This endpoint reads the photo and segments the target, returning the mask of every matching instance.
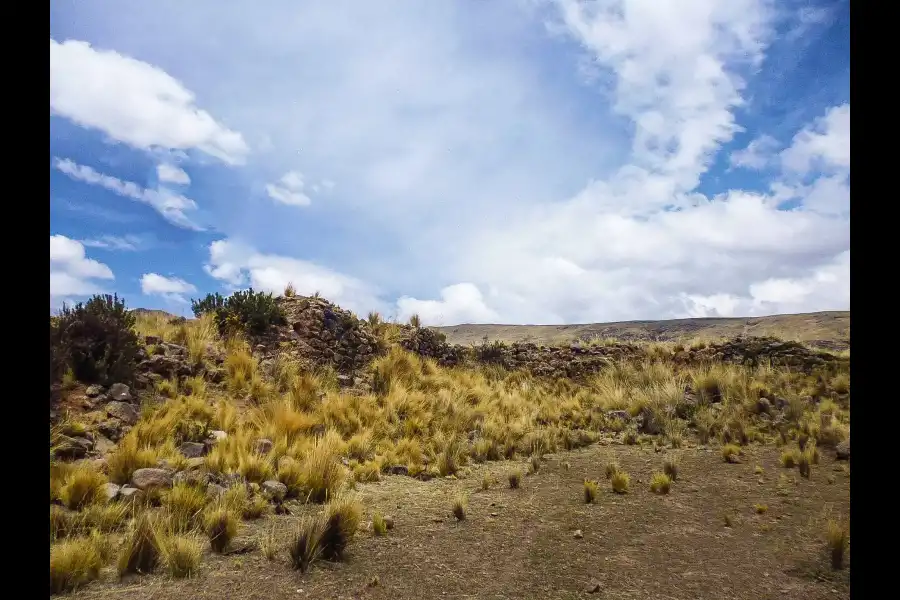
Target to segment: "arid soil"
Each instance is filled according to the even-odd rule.
[[[464,324],[436,328],[446,335],[448,343],[465,345],[482,343],[486,335],[489,341],[518,342],[531,342],[552,345],[596,338],[613,338],[629,341],[670,341],[700,337],[712,338],[731,337],[740,335],[757,336],[774,336],[786,339],[806,342],[821,341],[834,343],[837,350],[849,347],[850,327],[850,312],[821,312],[806,314],[780,315],[751,318],[730,318],[684,319],[660,321],[639,321],[612,323],[565,325],[474,325]]]
[[[796,470],[779,467],[777,447],[747,446],[741,464],[723,463],[718,447],[655,451],[652,446],[625,446],[602,441],[583,450],[547,455],[538,473],[523,478],[521,489],[508,489],[507,473],[525,462],[499,462],[473,466],[461,479],[442,479],[425,482],[398,476],[357,486],[368,513],[344,564],[317,563],[305,576],[291,569],[284,550],[270,563],[258,549],[240,555],[204,557],[199,575],[185,581],[157,574],[119,583],[111,570],[74,596],[83,599],[259,599],[288,598],[455,599],[568,598],[765,600],[779,598],[828,599],[849,598],[849,563],[843,571],[831,571],[823,539],[827,517],[849,515],[850,463],[835,462],[831,452],[824,451],[809,480],[801,478]],[[244,523],[239,538],[257,538],[273,528],[278,537],[287,541],[297,514]],[[649,491],[650,476],[673,453],[680,459],[679,477],[666,497]],[[631,475],[631,491],[625,495],[613,494],[604,476],[604,466],[612,460]],[[373,536],[368,520],[375,509],[394,518],[395,528],[382,538]],[[451,499],[460,492],[470,493],[467,518],[459,523],[450,513]],[[601,481],[596,504],[583,503],[583,479]],[[480,489],[485,473],[497,480],[487,492]],[[767,510],[759,515],[755,505],[765,505]]]

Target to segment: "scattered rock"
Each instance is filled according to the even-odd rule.
[[[765,397],[760,397],[758,400],[756,405],[757,413],[761,414],[769,414],[772,410],[772,405],[770,401]]]
[[[116,444],[102,434],[96,436],[94,442],[94,451],[102,455],[106,455],[116,448]],[[106,459],[98,459],[102,461]]]
[[[173,474],[170,470],[161,468],[142,468],[135,471],[132,477],[131,484],[138,489],[145,490],[156,487],[159,488],[170,488],[173,484]]]
[[[173,484],[185,484],[197,486],[202,488],[208,486],[209,482],[209,477],[206,472],[197,470],[192,470],[188,471],[182,471],[173,475]]]
[[[213,430],[209,432],[209,439],[214,442],[218,442],[223,440],[227,438],[228,436],[226,432],[221,430]]]
[[[83,458],[89,449],[90,441],[83,438],[74,438],[63,435],[59,435],[53,450],[56,457],[64,459],[74,459]]]
[[[287,493],[287,486],[279,481],[273,480],[269,480],[262,483],[261,489],[266,496],[278,502],[284,499]]]
[[[254,448],[255,452],[262,455],[268,454],[272,449],[274,447],[274,443],[270,440],[265,438],[260,438],[255,441]]]
[[[106,412],[109,416],[117,419],[129,425],[133,425],[138,421],[139,415],[134,407],[121,401],[114,401],[106,404]]]
[[[95,398],[103,394],[103,387],[99,385],[94,384],[87,387],[85,394],[90,398]]]
[[[123,426],[123,422],[116,420],[108,420],[101,422],[98,426],[98,431],[103,435],[113,442],[118,442],[125,433],[127,426]]]
[[[91,465],[93,469],[101,473],[106,473],[108,470],[108,461],[104,458],[98,458],[91,461]]]
[[[850,460],[850,440],[849,436],[846,440],[840,443],[836,447],[836,458],[839,460]]]
[[[606,417],[609,419],[618,419],[626,423],[631,422],[631,416],[627,411],[623,410],[612,410],[606,412]]]
[[[392,465],[388,468],[388,472],[392,475],[409,475],[409,468],[405,465]]]
[[[179,448],[181,454],[190,459],[203,457],[206,453],[206,447],[203,443],[193,442],[183,442]]]
[[[205,458],[201,457],[195,457],[193,458],[189,458],[186,462],[186,470],[195,470],[203,468],[205,465]]]
[[[131,402],[133,399],[129,386],[121,383],[114,383],[109,389],[108,396],[110,400],[121,402]]]
[[[599,593],[601,589],[601,584],[593,580],[585,589],[585,593],[592,594]]]
[[[217,498],[222,495],[225,491],[224,487],[215,483],[209,483],[207,486],[207,496],[211,498]]]
[[[579,529],[574,531],[573,536],[576,539],[581,539],[585,536],[583,536],[583,532]]]
[[[120,488],[118,494],[119,497],[126,500],[131,499],[136,500],[140,498],[143,494],[142,490],[131,486],[127,485]]]
[[[120,486],[116,484],[112,483],[105,483],[105,490],[106,497],[108,501],[113,501],[118,497],[120,490]]]

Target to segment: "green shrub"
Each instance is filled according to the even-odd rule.
[[[60,378],[65,370],[70,369],[77,380],[88,383],[99,383],[105,385],[119,382],[129,384],[133,381],[139,347],[136,335],[133,329],[136,317],[126,309],[125,302],[114,295],[96,295],[85,303],[78,303],[72,308],[64,305],[56,318],[51,318],[50,325],[51,382]]]
[[[196,316],[208,313],[212,313],[220,333],[225,334],[231,334],[241,331],[256,335],[264,334],[271,326],[286,324],[286,318],[282,310],[271,293],[258,292],[251,289],[236,292],[226,298],[217,293],[208,295],[202,300],[192,300],[192,308]]]

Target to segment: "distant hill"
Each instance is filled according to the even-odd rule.
[[[152,315],[170,319],[177,318],[179,315],[172,314],[162,310],[154,309],[136,308],[129,311],[137,315]]]
[[[805,342],[825,342],[821,345],[842,348],[849,348],[850,328],[850,311],[833,311],[813,313],[740,318],[699,318],[653,321],[635,321],[608,323],[564,325],[524,325],[466,324],[436,328],[447,336],[447,342],[466,345],[483,342],[484,338],[509,342],[531,342],[549,345],[570,343],[595,338],[612,338],[635,341],[673,341],[698,337],[716,338],[743,335],[772,336]]]

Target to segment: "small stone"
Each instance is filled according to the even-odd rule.
[[[576,539],[582,539],[584,536],[581,530],[580,529],[574,531],[573,536]]]
[[[189,458],[186,462],[186,470],[197,470],[203,468],[205,465],[206,459],[203,457],[195,457],[193,458]]]
[[[213,430],[209,432],[209,439],[215,442],[219,442],[227,438],[228,436],[226,432],[221,430]]]
[[[496,512],[491,512],[490,515],[492,517],[497,517],[500,515]]]
[[[90,386],[86,389],[85,394],[90,398],[95,398],[99,396],[103,393],[103,387],[95,384]]]
[[[204,444],[195,442],[185,442],[178,448],[181,454],[190,459],[202,457],[206,452],[206,447]]]
[[[592,581],[585,589],[585,593],[592,594],[599,593],[601,589],[600,582]]]
[[[838,444],[836,448],[836,458],[839,460],[850,460],[850,440],[849,436],[846,440]]]
[[[117,484],[111,483],[105,483],[104,490],[108,501],[115,500],[119,494],[120,488]]]
[[[270,440],[265,438],[261,438],[256,440],[254,447],[255,453],[263,455],[268,454],[272,449],[274,447],[274,443]]]
[[[142,490],[157,487],[170,488],[173,483],[173,474],[170,470],[161,468],[141,468],[134,472],[131,483],[135,487]]]
[[[137,422],[139,415],[133,406],[120,401],[113,401],[106,405],[106,412],[109,416],[117,419],[129,425],[133,425]]]
[[[144,494],[140,489],[127,485],[120,488],[119,493],[119,497],[126,500],[131,499],[137,500],[139,498]]]
[[[207,496],[211,498],[217,498],[222,495],[225,491],[224,487],[215,483],[209,483],[207,486]]]
[[[407,465],[396,464],[398,465],[393,465],[389,467],[388,472],[393,475],[408,476],[409,472]]]
[[[279,481],[273,480],[264,481],[261,487],[263,493],[275,501],[279,501],[283,500],[287,493],[287,486]]]
[[[108,396],[110,400],[122,402],[131,402],[133,399],[129,386],[121,383],[114,383],[109,389]]]
[[[183,484],[192,485],[198,487],[204,487],[208,485],[209,481],[209,477],[206,472],[197,470],[191,471],[182,471],[173,475],[173,484]]]

